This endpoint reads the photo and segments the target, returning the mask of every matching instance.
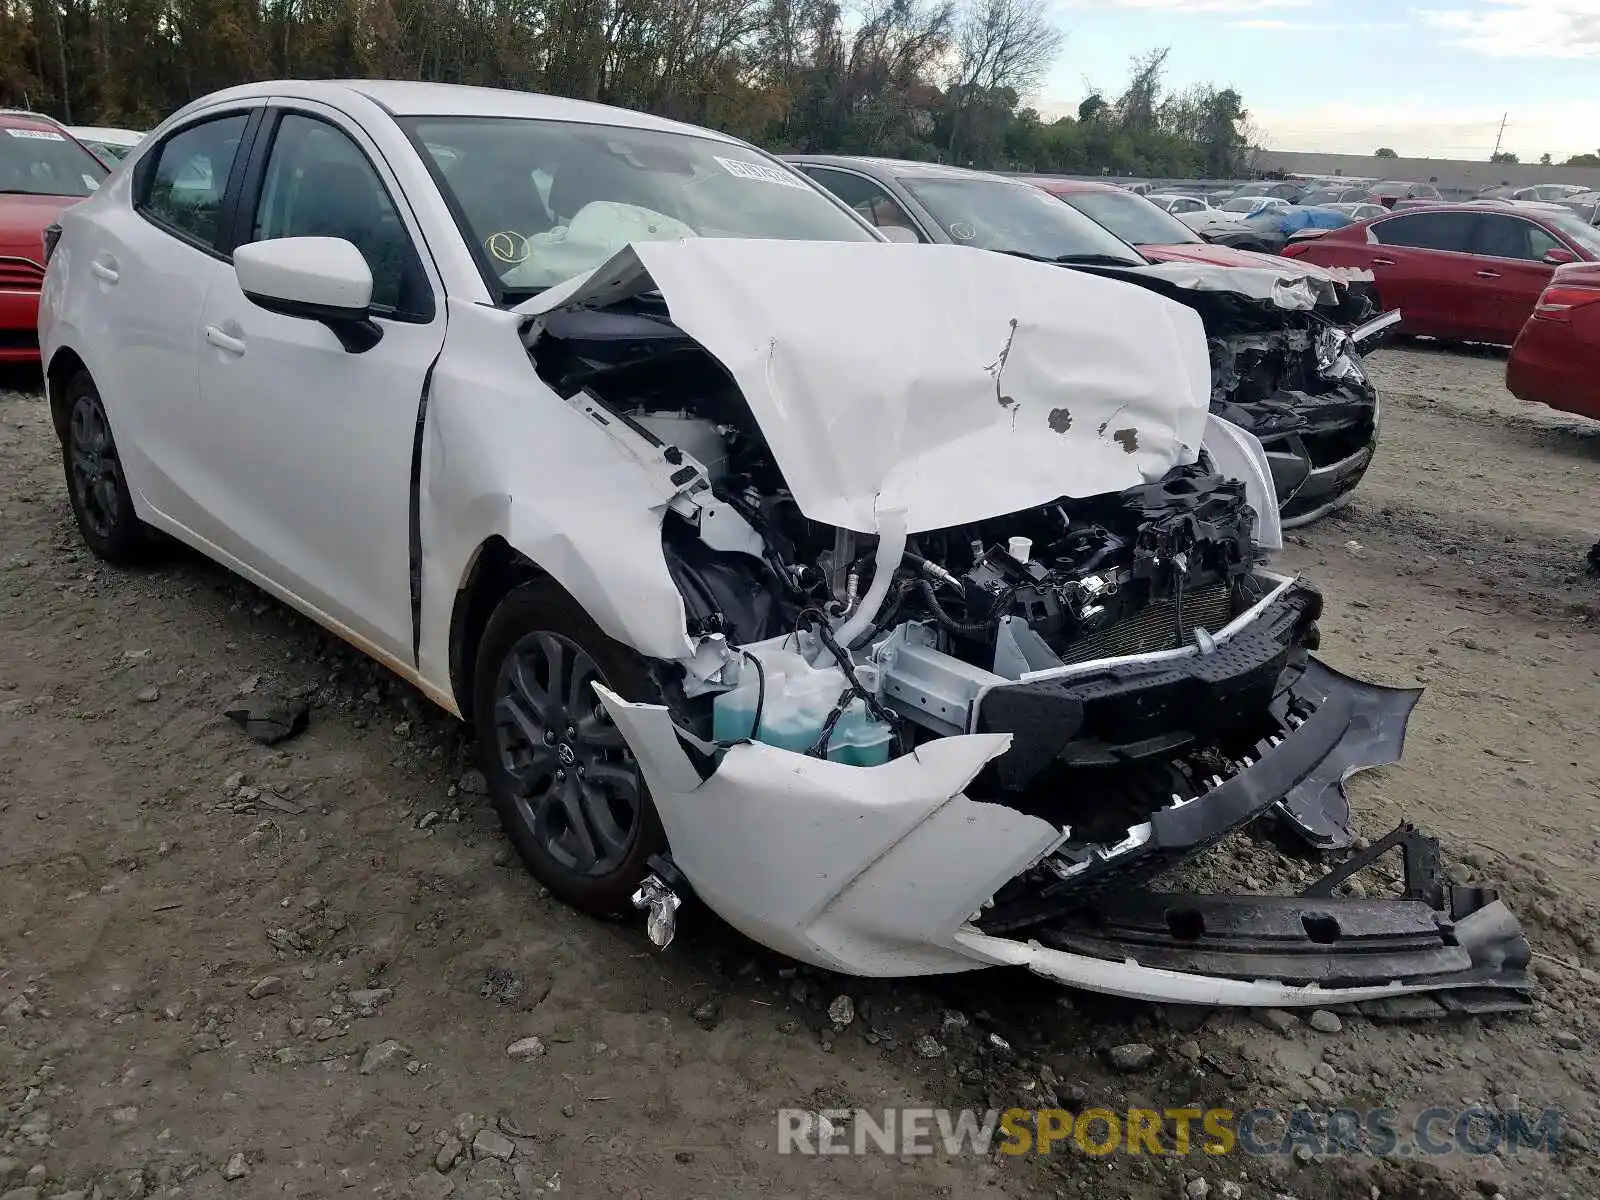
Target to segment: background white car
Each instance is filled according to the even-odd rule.
[[[1266,196],[1244,196],[1227,200],[1219,208],[1211,210],[1207,215],[1214,213],[1226,219],[1246,220],[1267,211],[1287,211],[1293,207],[1287,200],[1278,197]]]
[[[66,129],[69,133],[98,157],[108,166],[114,167],[134,149],[145,136],[143,132],[114,127],[73,126]]]
[[[1150,194],[1145,198],[1173,215],[1207,212],[1212,206],[1204,199],[1196,196],[1179,194]]]

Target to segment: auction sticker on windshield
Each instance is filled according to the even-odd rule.
[[[750,163],[714,155],[718,162],[731,174],[742,179],[773,183],[804,190],[810,190],[806,184],[781,169],[757,163]]]
[[[66,140],[61,134],[51,131],[12,128],[8,128],[4,131],[14,138],[61,141]]]

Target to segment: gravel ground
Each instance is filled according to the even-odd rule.
[[[1600,770],[1592,745],[1600,695],[1600,581],[1582,575],[1583,554],[1600,534],[1600,426],[1521,405],[1502,391],[1503,359],[1403,346],[1373,360],[1386,388],[1381,456],[1355,505],[1293,538],[1284,558],[1326,588],[1325,653],[1335,665],[1388,683],[1426,683],[1403,764],[1351,784],[1363,832],[1377,837],[1404,814],[1443,837],[1456,875],[1503,885],[1538,951],[1539,1006],[1530,1017],[1402,1024],[1177,1012],[1105,1002],[997,973],[930,982],[868,983],[797,969],[695,912],[668,953],[655,953],[637,925],[589,921],[540,895],[503,844],[456,725],[307,622],[192,555],[140,574],[109,570],[83,551],[68,513],[44,407],[25,379],[0,392],[0,1079],[0,1196],[330,1196],[338,1192],[461,1197],[1024,1196],[1339,1198],[1600,1195],[1600,1171],[1590,1158],[1600,953]],[[1558,1154],[1410,1161],[1120,1156],[801,1158],[776,1154],[775,1108],[1059,1103],[1072,1107],[1219,1105],[1564,1108],[1574,1132]],[[307,696],[315,705],[311,731],[276,751],[254,745],[219,714],[242,696]],[[1273,887],[1321,870],[1244,836],[1200,872]]]

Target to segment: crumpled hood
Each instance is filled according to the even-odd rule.
[[[1343,278],[1338,272],[1352,269],[1328,268],[1302,260],[1288,259],[1256,251],[1246,250],[1217,243],[1198,242],[1138,246],[1141,253],[1154,262],[1181,262],[1206,264],[1226,268],[1266,268],[1294,272],[1326,278]],[[1369,279],[1371,272],[1359,272]]]
[[[907,531],[937,529],[1025,509],[1064,496],[1081,497],[1117,491],[1162,477],[1174,464],[1195,461],[1206,425],[1211,375],[1204,330],[1195,311],[1150,291],[1093,275],[965,247],[697,238],[632,244],[590,273],[556,285],[517,308],[531,317],[565,307],[600,307],[643,292],[660,291],[674,323],[718,360],[740,389],[801,510],[810,518],[865,533],[877,529],[879,513],[903,509]]]
[[[1190,261],[1172,259],[1134,268],[1106,268],[1105,272],[1159,279],[1174,287],[1197,292],[1231,293],[1255,300],[1271,302],[1275,307],[1291,311],[1308,311],[1323,305],[1336,306],[1343,303],[1348,284],[1373,281],[1370,270],[1323,268],[1312,271],[1301,270],[1299,261],[1252,253],[1255,263],[1246,265],[1218,265],[1198,258]]]

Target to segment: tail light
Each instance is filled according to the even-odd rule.
[[[62,228],[60,224],[52,224],[43,231],[43,245],[44,263],[48,265],[62,234]]]
[[[1563,322],[1570,321],[1572,310],[1600,302],[1600,288],[1574,284],[1553,284],[1546,288],[1536,304],[1533,315],[1537,319]]]

